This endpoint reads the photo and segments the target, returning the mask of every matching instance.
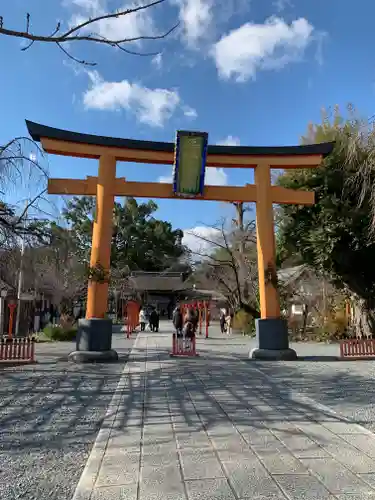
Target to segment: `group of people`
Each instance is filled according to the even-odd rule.
[[[232,311],[228,311],[225,309],[221,309],[220,312],[220,325],[221,333],[227,333],[227,335],[231,335],[233,327],[233,321],[234,315]]]
[[[178,303],[176,307],[173,312],[172,321],[178,337],[183,335],[187,338],[192,339],[195,335],[198,326],[199,318],[197,312],[192,308],[188,308],[185,317],[182,312],[181,307]]]
[[[147,324],[151,332],[159,332],[159,326],[160,316],[159,312],[157,308],[154,307],[149,310],[141,307],[139,314],[139,322],[141,329],[141,331],[145,331]]]

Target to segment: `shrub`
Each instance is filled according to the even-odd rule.
[[[252,315],[248,313],[242,309],[236,312],[233,322],[233,328],[240,331],[245,335],[255,336],[255,321]]]
[[[48,324],[43,330],[43,335],[53,341],[74,341],[76,337],[77,333],[77,328],[72,327],[64,328],[60,325],[54,325]]]

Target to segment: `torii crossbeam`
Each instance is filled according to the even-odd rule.
[[[255,168],[255,184],[243,186],[205,186],[203,195],[193,199],[232,202],[256,202],[256,212],[258,265],[261,317],[257,322],[259,348],[251,355],[255,357],[295,357],[295,352],[289,349],[286,323],[280,319],[280,306],[276,282],[275,248],[273,204],[314,205],[314,193],[289,189],[271,185],[271,169],[313,168],[320,165],[323,157],[333,151],[333,142],[314,145],[275,147],[208,146],[207,167]],[[125,196],[153,198],[175,198],[172,184],[145,182],[130,182],[116,176],[116,161],[173,165],[175,145],[170,143],[111,138],[72,132],[49,127],[27,121],[28,131],[33,139],[41,143],[45,151],[52,154],[76,157],[99,159],[98,176],[81,179],[49,179],[47,193],[65,195],[96,195],[96,218],[94,222],[90,266],[99,265],[107,271],[110,266],[110,254],[112,231],[112,214],[115,196]],[[108,292],[108,283],[91,281],[88,285],[88,290],[86,320],[103,319],[107,310]]]

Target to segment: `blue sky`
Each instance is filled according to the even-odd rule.
[[[75,57],[98,63],[96,67],[83,67],[71,61],[55,46],[36,44],[25,52],[21,52],[22,41],[0,36],[1,77],[1,99],[0,140],[2,144],[13,137],[26,134],[25,118],[56,127],[94,134],[156,140],[173,141],[176,129],[208,131],[210,143],[237,143],[243,145],[278,145],[297,144],[309,121],[319,121],[321,108],[352,102],[363,115],[373,115],[375,71],[373,52],[375,33],[372,26],[375,13],[375,2],[359,0],[355,3],[341,0],[167,0],[162,4],[136,15],[102,24],[95,28],[102,36],[140,36],[164,32],[179,19],[180,27],[165,40],[134,43],[127,48],[143,52],[161,52],[157,57],[135,57],[111,48],[85,43],[70,44],[67,48]],[[52,32],[58,20],[66,27],[70,22],[128,5],[124,0],[13,0],[0,6],[4,27],[22,30],[25,26],[25,12],[31,13],[31,29],[42,34]],[[184,229],[213,224],[230,210],[225,204],[203,202],[160,200],[158,216]],[[50,176],[79,178],[96,174],[96,161],[49,156]],[[159,180],[172,174],[169,166],[119,164],[118,175],[133,180]],[[252,171],[208,169],[207,183],[242,185],[253,180]]]

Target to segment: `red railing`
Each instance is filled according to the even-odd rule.
[[[35,339],[31,338],[3,338],[0,342],[0,361],[22,361],[35,362]]]
[[[375,339],[350,339],[348,340],[344,340],[340,342],[340,357],[375,357]]]
[[[172,356],[177,356],[194,357],[199,355],[196,352],[196,340],[195,336],[192,338],[188,338],[181,336],[177,336],[175,332],[172,337],[172,352],[169,354]]]

